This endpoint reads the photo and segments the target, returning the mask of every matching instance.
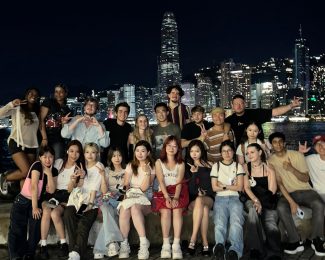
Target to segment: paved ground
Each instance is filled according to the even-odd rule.
[[[313,251],[309,246],[303,253],[297,254],[293,256],[285,255],[284,258],[286,260],[294,260],[298,259],[303,260],[325,260],[325,257],[319,257],[315,256]],[[56,246],[49,246],[50,260],[62,260],[62,258],[57,257],[58,253],[57,248]],[[160,249],[159,247],[155,247],[150,249],[150,260],[159,259],[160,257]],[[193,257],[186,255],[184,255],[184,259],[199,260],[213,260],[213,258],[211,257],[205,257],[201,256],[198,254],[197,256]],[[0,246],[0,259],[3,260],[7,260],[9,259],[8,255],[7,250],[4,246]],[[129,259],[134,260],[138,259],[137,258],[137,248],[132,248],[132,252]],[[92,248],[89,247],[87,253],[87,259],[93,259]],[[112,260],[117,260],[118,258],[113,256]],[[244,259],[250,259],[248,258],[241,258]],[[40,259],[36,257],[35,259]],[[106,258],[104,259],[108,259],[110,258]]]

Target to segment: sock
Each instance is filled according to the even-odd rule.
[[[62,244],[66,243],[66,239],[60,239],[60,244]]]
[[[167,238],[163,238],[163,244],[167,244],[170,245],[170,239],[168,236]]]
[[[147,238],[145,237],[139,237],[140,241],[140,244],[146,243],[147,242]]]
[[[174,238],[173,243],[174,245],[177,244],[179,245],[180,243],[180,238]]]
[[[41,247],[42,246],[47,246],[47,240],[40,240]]]

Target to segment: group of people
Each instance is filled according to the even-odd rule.
[[[232,102],[233,114],[225,119],[225,110],[219,106],[211,111],[212,122],[204,121],[205,113],[203,106],[197,105],[190,110],[180,101],[184,92],[177,84],[167,88],[168,103],[157,103],[154,108],[157,124],[151,128],[146,115],[141,114],[136,118],[134,129],[126,121],[131,108],[124,102],[115,105],[115,118],[99,122],[95,117],[99,101],[91,97],[84,101],[84,115],[72,117],[66,104],[67,90],[63,84],[55,86],[54,98],[48,98],[39,106],[39,91],[33,88],[27,90],[23,99],[16,99],[0,109],[0,116],[12,116],[12,130],[8,140],[9,149],[17,166],[16,170],[0,175],[0,191],[5,194],[11,181],[20,181],[21,189],[12,206],[8,239],[8,244],[10,259],[33,259],[40,242],[39,257],[48,260],[47,238],[52,220],[60,241],[60,256],[75,260],[85,258],[89,232],[98,214],[102,213],[103,223],[94,246],[94,259],[102,259],[105,255],[128,259],[130,252],[128,237],[132,221],[139,237],[138,259],[148,259],[150,243],[145,225],[145,216],[151,212],[159,212],[161,221],[162,239],[161,258],[182,259],[181,234],[184,213],[192,211],[193,227],[187,250],[191,256],[197,253],[198,235],[200,231],[202,246],[202,255],[209,256],[212,252],[216,259],[238,259],[247,253],[251,259],[281,259],[284,253],[293,254],[305,250],[292,216],[304,217],[301,205],[312,209],[311,245],[317,256],[325,256],[324,240],[325,160],[325,135],[315,136],[312,141],[316,154],[304,156],[309,148],[302,144],[297,151],[286,150],[285,134],[278,132],[272,133],[265,142],[262,125],[274,116],[283,114],[300,105],[299,99],[295,99],[288,105],[272,109],[262,109],[248,110],[243,95],[234,95]],[[213,209],[215,244],[213,248],[209,248],[208,233],[209,215]],[[287,239],[283,249],[278,223],[281,219],[286,230]],[[173,238],[170,237],[170,230],[173,225]]]

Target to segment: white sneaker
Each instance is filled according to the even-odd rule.
[[[119,258],[129,258],[129,257],[130,251],[131,253],[130,247],[128,242],[122,242],[120,245]]]
[[[75,251],[73,251],[69,253],[69,259],[67,260],[80,260],[80,255]]]
[[[183,259],[182,251],[180,245],[178,244],[173,244],[172,247],[172,259]]]
[[[114,242],[110,243],[108,246],[108,250],[107,254],[110,258],[111,257],[115,256],[119,254],[119,248],[120,250],[118,243]]]
[[[161,252],[161,258],[165,259],[167,259],[165,258],[170,259],[172,254],[171,251],[171,245],[169,244],[163,244]]]
[[[104,254],[100,253],[95,253],[94,255],[94,259],[103,259],[104,258]]]
[[[145,240],[147,241],[141,244],[140,242],[140,247],[138,253],[138,259],[144,260],[149,258],[149,250],[148,250],[150,246],[150,243],[148,239]]]

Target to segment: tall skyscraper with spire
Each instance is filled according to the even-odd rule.
[[[303,38],[302,33],[302,28],[300,25],[299,33],[299,37],[295,40],[294,53],[294,61],[293,82],[293,86],[294,88],[298,88],[302,90],[304,94],[304,105],[303,109],[304,109],[306,114],[308,114],[308,93],[310,86],[310,68],[309,64],[310,60],[309,52],[309,48],[307,45],[306,39]]]
[[[163,17],[162,25],[161,30],[161,54],[158,60],[158,84],[155,93],[155,102],[166,101],[166,89],[169,85],[174,84],[180,84],[182,78],[180,70],[179,57],[178,34],[177,24],[175,18],[174,14],[171,12],[166,12]]]

